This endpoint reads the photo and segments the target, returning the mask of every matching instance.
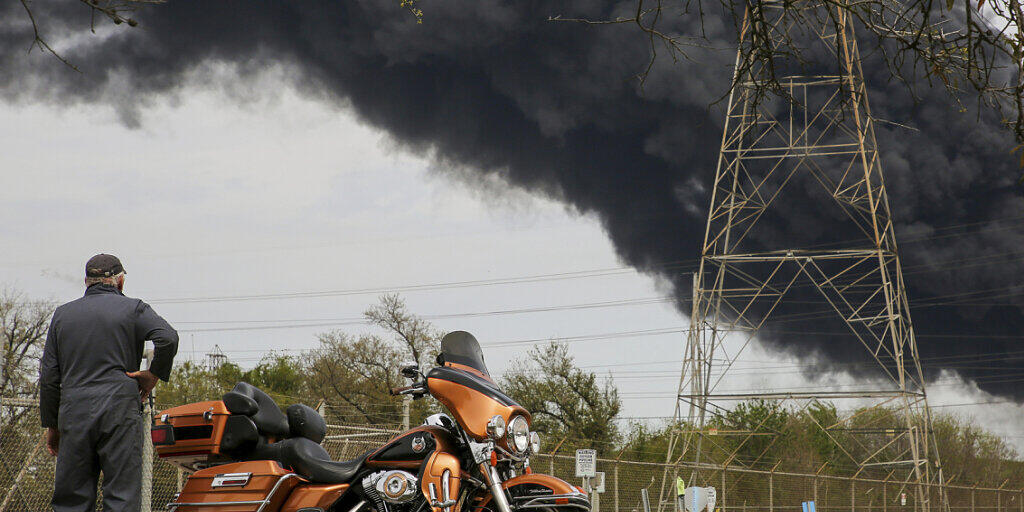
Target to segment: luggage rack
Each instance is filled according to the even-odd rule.
[[[216,507],[233,506],[258,505],[254,512],[262,512],[267,505],[269,505],[278,490],[284,482],[292,478],[298,478],[298,474],[290,473],[280,477],[265,498],[261,500],[231,501],[207,502],[171,502],[166,505],[167,512],[176,512],[179,507]]]

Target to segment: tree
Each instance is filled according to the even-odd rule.
[[[671,436],[672,430],[690,428],[685,425],[670,425],[663,427],[656,427],[640,422],[632,422],[624,436],[620,456],[621,460],[630,460],[663,463]]]
[[[0,293],[0,339],[3,359],[0,363],[0,396],[7,398],[29,398],[35,396],[38,388],[38,361],[45,341],[45,337],[54,308],[54,303],[47,301],[30,301],[20,292],[8,290]]]
[[[367,321],[386,330],[390,337],[371,334],[353,335],[337,330],[320,334],[318,347],[297,357],[273,353],[265,357],[253,368],[246,370],[229,361],[213,369],[188,361],[176,366],[169,382],[160,384],[157,390],[157,399],[162,407],[207,400],[217,400],[239,381],[245,381],[268,393],[281,407],[300,402],[315,407],[323,401],[328,405],[326,418],[330,423],[396,425],[401,421],[402,398],[390,396],[389,389],[405,384],[398,370],[403,362],[417,361],[426,372],[438,352],[440,333],[426,321],[410,313],[399,295],[385,295],[364,313]],[[420,421],[438,408],[424,399],[411,404],[410,421]]]
[[[533,429],[547,434],[554,444],[565,438],[565,449],[593,447],[601,454],[611,453],[619,439],[619,434],[615,419],[621,409],[621,402],[616,388],[610,378],[600,385],[594,372],[586,372],[575,366],[573,357],[569,355],[567,346],[553,341],[549,344],[533,348],[525,360],[515,361],[502,380],[502,388],[533,415]]]
[[[409,312],[403,300],[397,295],[383,295],[378,304],[366,310],[364,316],[372,324],[385,329],[391,338],[368,334],[353,336],[337,330],[319,335],[320,347],[304,355],[303,362],[307,373],[309,394],[333,405],[329,411],[330,419],[342,423],[394,425],[401,421],[402,398],[390,396],[390,389],[405,383],[398,370],[402,363],[409,361],[416,361],[424,372],[428,370],[438,351],[441,334],[427,322]],[[411,404],[410,418],[414,422],[421,421],[428,414],[437,409],[435,405],[423,399]]]
[[[802,430],[808,433],[809,440],[809,447],[817,463],[832,462],[834,466],[838,460],[842,459],[848,465],[851,461],[842,453],[839,443],[848,444],[847,436],[833,428],[839,424],[839,415],[835,404],[815,400],[804,412],[798,420],[803,420]]]
[[[401,357],[398,351],[386,341],[378,337],[366,335],[354,337],[340,331],[333,331],[319,335],[320,347],[305,355],[305,363],[308,373],[308,384],[311,392],[333,406],[330,412],[332,420],[342,423],[394,424],[400,421],[397,415],[400,403],[389,394],[389,389],[398,383],[397,371]]]
[[[1018,453],[1001,438],[978,425],[974,420],[950,414],[933,417],[933,426],[943,465],[948,471],[946,477],[962,484],[970,485],[980,482],[1003,482],[1008,480],[1019,486],[1024,475]]]
[[[0,439],[15,431],[31,426],[26,422],[35,421],[35,416],[28,414],[32,409],[19,406],[16,400],[27,401],[34,400],[38,391],[39,358],[42,352],[47,331],[54,307],[53,302],[28,300],[21,292],[10,290],[0,292],[0,339],[2,354],[0,362],[0,401],[5,402],[4,407],[0,407]]]
[[[373,324],[384,329],[394,336],[390,346],[402,347],[397,350],[401,356],[408,357],[410,361],[414,361],[422,368],[428,368],[435,359],[439,351],[439,344],[442,334],[429,323],[419,317],[408,312],[403,299],[398,294],[381,295],[378,304],[367,309],[364,313],[364,317]]]
[[[95,30],[96,15],[107,19],[115,25],[124,24],[133,28],[139,23],[129,16],[141,6],[156,2],[152,0],[106,0],[101,3],[99,0],[79,0],[90,11],[93,26]],[[32,27],[34,39],[31,44],[31,48],[36,48],[45,53],[49,53],[61,62],[75,70],[80,71],[75,66],[54,49],[43,35],[30,4],[30,0],[19,0]]]
[[[733,409],[714,419],[710,424],[722,430],[725,435],[721,446],[726,452],[724,462],[729,463],[737,462],[743,465],[756,466],[759,462],[778,459],[772,455],[779,452],[779,438],[787,433],[790,415],[777,401],[756,399],[740,403]]]
[[[299,358],[273,353],[266,356],[252,369],[244,371],[236,363],[226,362],[214,368],[188,361],[176,365],[168,382],[159,384],[155,397],[161,408],[165,408],[199,401],[218,400],[239,381],[245,381],[268,393],[281,407],[300,402],[307,398],[305,394],[305,371]]]
[[[16,460],[19,466],[32,453],[41,453],[41,432],[37,407],[33,406],[37,399],[38,385],[39,358],[42,352],[54,304],[49,301],[30,300],[23,293],[13,290],[0,291],[0,377],[0,454],[11,454],[16,457],[4,461],[12,465]],[[16,470],[0,472],[0,488],[9,488]],[[26,480],[22,485],[26,492],[32,492],[41,487]]]

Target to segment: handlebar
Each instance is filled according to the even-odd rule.
[[[415,397],[420,396],[427,393],[426,384],[425,382],[420,382],[409,386],[392,388],[389,393],[393,396],[408,395],[412,395]]]

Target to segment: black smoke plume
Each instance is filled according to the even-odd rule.
[[[395,1],[252,2],[174,0],[139,13],[140,26],[77,39],[63,54],[84,72],[80,75],[46,55],[24,52],[33,39],[31,28],[19,2],[0,7],[0,91],[8,102],[105,102],[117,106],[127,124],[139,123],[138,114],[153,97],[177,94],[188,76],[193,83],[218,64],[232,64],[237,86],[271,66],[282,66],[295,88],[330,105],[348,106],[365,122],[382,129],[411,150],[435,154],[440,170],[470,180],[489,172],[512,184],[562,201],[577,211],[597,215],[623,261],[641,270],[666,277],[673,283],[682,313],[689,313],[691,262],[699,255],[710,186],[722,129],[722,109],[707,107],[726,92],[734,56],[734,25],[729,17],[710,14],[700,23],[695,16],[667,17],[670,30],[706,36],[709,49],[693,49],[688,60],[673,63],[663,50],[642,87],[635,78],[651,57],[649,41],[631,24],[600,26],[548,21],[548,16],[608,18],[629,14],[635,2],[423,1],[424,21],[420,24]],[[919,86],[920,102],[914,102],[904,85],[891,82],[887,68],[865,63],[874,115],[915,128],[879,123],[877,130],[904,263],[921,355],[930,375],[949,367],[993,394],[1024,399],[1020,375],[1024,296],[1024,212],[1010,138],[990,115],[956,105],[940,87]],[[810,192],[787,203],[791,210],[753,239],[765,247],[785,236],[799,246],[812,245],[833,235],[834,219],[818,213],[819,198]],[[779,334],[763,340],[776,350],[805,355],[827,367],[867,358],[861,348],[837,337]],[[78,2],[31,3],[45,35],[80,32],[90,24],[88,9]],[[238,98],[275,93],[231,86]]]

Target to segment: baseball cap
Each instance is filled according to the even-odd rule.
[[[123,267],[119,259],[113,255],[101,253],[90,258],[86,264],[86,277],[110,277],[125,272]]]

